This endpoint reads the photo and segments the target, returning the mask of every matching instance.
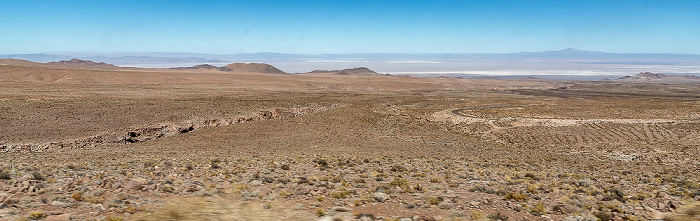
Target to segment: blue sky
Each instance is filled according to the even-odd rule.
[[[0,54],[52,52],[183,52],[225,54],[265,52],[290,53],[498,53],[558,50],[566,48],[623,53],[673,53],[700,54],[700,1],[666,0],[649,1],[637,0],[573,1],[519,0],[395,1],[374,0],[370,1],[270,1],[262,0],[240,1],[64,1],[0,0]]]

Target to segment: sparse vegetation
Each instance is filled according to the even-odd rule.
[[[0,179],[7,180],[11,179],[11,175],[9,171],[4,170],[0,170]]]
[[[57,83],[32,83],[30,91],[26,83],[8,83],[0,80],[3,110],[0,116],[9,126],[2,135],[3,155],[0,165],[0,203],[5,203],[1,219],[32,219],[35,209],[51,208],[39,220],[64,212],[74,219],[100,220],[311,220],[323,217],[342,219],[349,217],[391,220],[412,219],[418,213],[426,219],[533,220],[545,216],[555,220],[649,220],[663,212],[665,220],[686,220],[696,215],[700,177],[697,170],[699,133],[697,96],[699,85],[630,85],[597,82],[587,83],[547,81],[517,82],[497,80],[387,78],[378,83],[372,78],[337,79],[331,82],[319,77],[291,76],[270,78],[254,75],[239,75],[233,83],[218,75],[225,84],[150,84],[144,87],[132,78],[130,86],[108,84],[67,86]],[[457,108],[509,105],[513,107],[461,110],[472,118],[452,114]],[[547,90],[562,83],[573,90]],[[69,70],[70,74],[110,74]],[[164,128],[178,132],[169,134],[156,134]],[[35,145],[31,152],[21,147]],[[253,84],[254,90],[238,81]],[[43,72],[61,71],[38,68]]]
[[[33,173],[32,171],[32,175],[31,173],[33,179],[36,180],[43,181],[47,178],[42,173],[38,171],[34,171]]]

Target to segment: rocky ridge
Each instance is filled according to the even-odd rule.
[[[160,123],[132,129],[125,132],[117,133],[105,133],[90,137],[71,140],[40,143],[0,144],[0,152],[39,152],[58,149],[91,148],[98,145],[119,144],[124,144],[142,142],[189,132],[205,127],[225,126],[229,125],[269,119],[273,119],[295,117],[305,115],[317,111],[327,109],[324,107],[302,107],[300,108],[276,109],[269,111],[261,111],[251,115],[245,116],[238,116],[226,118],[205,119],[191,120],[186,122],[176,123]]]
[[[643,72],[633,76],[625,76],[618,79],[624,81],[680,81],[687,80],[696,81],[700,81],[700,76],[690,75],[675,75],[659,73]]]

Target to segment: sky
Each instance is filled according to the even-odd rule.
[[[127,53],[132,52],[176,52],[226,54],[268,52],[308,54],[371,53],[506,53],[562,50],[566,48],[617,53],[667,53],[700,54],[700,0],[594,0],[578,1],[556,0],[469,0],[441,1],[329,0],[275,1],[261,0],[239,1],[187,1],[169,0],[165,1],[127,0],[110,1],[20,0],[0,0],[0,54],[63,52]]]

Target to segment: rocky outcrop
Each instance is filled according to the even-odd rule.
[[[220,68],[218,69],[222,71],[233,72],[247,72],[260,73],[281,74],[287,74],[286,72],[282,71],[271,65],[262,63],[233,63]]]
[[[5,152],[39,152],[67,148],[71,149],[78,148],[92,148],[99,145],[122,144],[145,142],[163,137],[186,133],[205,127],[209,127],[224,126],[255,121],[271,119],[287,118],[300,116],[320,110],[324,110],[324,107],[304,107],[300,108],[275,109],[268,111],[261,111],[251,115],[245,116],[238,116],[226,118],[202,119],[194,120],[178,123],[165,123],[149,125],[142,127],[134,128],[122,133],[105,133],[100,135],[84,138],[72,140],[30,144],[26,143],[20,144],[0,144],[0,151]]]
[[[633,76],[625,76],[618,79],[619,80],[652,80],[673,79],[687,79],[700,80],[700,76],[688,75],[674,75],[658,73],[644,72],[643,72]]]

